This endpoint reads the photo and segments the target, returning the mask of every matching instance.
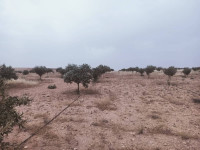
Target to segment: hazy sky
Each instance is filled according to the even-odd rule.
[[[33,67],[37,65],[43,65],[49,67],[63,67],[70,63],[80,64],[87,63],[94,67],[100,64],[108,65],[115,69],[120,69],[126,67],[132,67],[136,66],[143,67],[147,65],[153,65],[167,67],[173,65],[178,67],[193,66],[200,66],[200,0],[0,0],[0,64],[12,65],[14,67]]]

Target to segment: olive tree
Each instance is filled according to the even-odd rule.
[[[143,73],[145,72],[145,69],[141,68],[139,68],[138,71],[142,77],[143,75],[144,77]]]
[[[74,64],[71,64],[66,67],[67,72],[64,76],[64,82],[68,83],[72,83],[73,82],[77,84],[78,86],[77,92],[79,95],[80,91],[80,84],[81,84],[86,88],[88,88],[88,84],[89,84],[92,78],[92,71],[91,67],[87,64],[85,64],[78,66]]]
[[[156,70],[159,71],[163,70],[163,68],[161,67],[156,67]]]
[[[40,81],[42,76],[42,75],[46,73],[47,69],[45,66],[37,66],[33,68],[34,72],[40,76]]]
[[[104,65],[101,65],[97,66],[98,67],[92,69],[93,81],[96,82],[102,74],[106,73],[107,72],[113,71],[113,69],[112,69],[108,66]]]
[[[192,69],[193,71],[197,71],[200,70],[200,67],[193,67]]]
[[[185,68],[184,67],[183,72],[186,77],[191,73],[191,69],[189,68]]]
[[[28,70],[24,70],[23,73],[23,75],[28,75],[29,73],[29,71]]]
[[[66,70],[61,67],[60,67],[56,69],[56,72],[60,73],[62,77],[66,72]]]
[[[149,67],[148,65],[145,69],[145,71],[148,76],[149,79],[151,73],[154,72],[154,71],[156,67],[151,65]]]
[[[178,70],[174,67],[172,66],[166,69],[164,69],[164,74],[168,76],[168,85],[170,85],[171,77],[175,75],[177,71]]]

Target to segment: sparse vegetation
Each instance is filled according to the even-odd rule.
[[[79,133],[77,140],[74,136],[82,129],[86,131],[91,137],[90,131],[107,131],[102,133],[92,133],[92,138],[97,138],[91,144],[94,149],[98,149],[94,142],[98,142],[106,148],[108,147],[107,138],[112,141],[123,141],[128,146],[121,148],[119,144],[115,147],[111,146],[110,148],[118,149],[130,148],[129,142],[124,141],[124,137],[134,143],[136,138],[146,138],[147,140],[153,137],[162,137],[167,140],[174,138],[173,144],[182,140],[189,140],[184,142],[188,142],[193,141],[195,148],[199,139],[198,133],[199,120],[198,116],[193,115],[181,116],[177,111],[180,107],[186,109],[185,114],[189,112],[189,109],[197,109],[199,102],[198,96],[193,99],[192,95],[179,89],[176,86],[166,87],[165,78],[162,72],[156,72],[151,75],[154,80],[138,77],[144,74],[144,68],[139,69],[130,67],[127,72],[119,73],[113,72],[103,75],[103,79],[97,84],[92,83],[90,87],[81,89],[81,96],[76,103],[71,104],[74,98],[77,97],[74,85],[82,84],[81,80],[85,81],[84,77],[86,77],[88,86],[94,79],[94,69],[98,69],[100,76],[105,72],[102,65],[92,69],[87,65],[83,67],[71,64],[64,69],[64,81],[67,74],[69,81],[66,83],[76,83],[69,87],[59,78],[57,73],[53,74],[42,82],[35,80],[38,78],[36,74],[30,74],[26,77],[19,75],[19,79],[15,80],[8,80],[5,82],[8,86],[9,92],[15,92],[19,95],[27,93],[34,97],[34,101],[33,106],[25,107],[13,107],[21,113],[24,112],[24,117],[29,120],[24,129],[20,130],[16,128],[7,136],[3,135],[3,142],[18,143],[26,139],[26,135],[31,134],[48,122],[61,110],[70,104],[70,108],[54,121],[54,123],[50,124],[35,135],[35,139],[23,145],[25,149],[40,148],[40,142],[37,140],[42,138],[45,145],[41,146],[44,149],[48,149],[51,145],[53,141],[56,141],[53,148],[64,148],[60,143],[65,143],[67,138],[69,148],[80,148],[76,145],[79,141],[79,138],[85,137],[85,132]],[[186,80],[186,82],[182,82],[181,69],[175,80],[170,85],[184,86],[187,82],[188,86],[186,88],[194,87],[196,92],[199,85],[197,84],[199,75],[197,71],[192,76],[195,80]],[[166,116],[173,117],[172,113],[177,113],[176,118],[181,121],[172,123]],[[152,149],[158,147],[162,150],[162,143],[149,148]],[[182,121],[187,118],[190,125],[190,129],[186,128],[189,126]],[[159,142],[161,138],[155,138],[153,142]],[[46,88],[53,89],[58,85],[60,86],[55,90],[49,90]],[[174,147],[166,145],[167,150]],[[18,133],[19,139],[14,136]],[[36,94],[31,94],[32,89]],[[90,125],[90,129],[87,129],[88,125]],[[140,144],[136,146],[142,148]],[[143,149],[148,149],[144,145]],[[182,146],[177,146],[177,148],[182,148]],[[23,90],[19,88],[28,88]],[[175,94],[180,92],[180,95]],[[141,74],[134,74],[138,72]],[[180,129],[180,122],[182,124]],[[82,115],[84,112],[84,118]]]

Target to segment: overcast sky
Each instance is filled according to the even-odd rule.
[[[144,67],[148,65],[153,65],[166,67],[170,66],[185,67],[200,66],[200,0],[0,0],[0,64],[12,65],[14,67],[33,67],[37,65],[43,65],[49,67],[63,67],[70,63],[80,64],[87,63],[94,67],[100,64],[104,64],[116,69],[135,66]]]

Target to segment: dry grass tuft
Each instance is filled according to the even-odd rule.
[[[144,128],[145,127],[141,126],[136,130],[138,130],[138,134],[143,134],[144,132]]]
[[[178,136],[182,138],[183,140],[194,139],[199,139],[198,135],[194,135],[189,133],[181,132],[177,132],[173,131],[169,128],[164,125],[160,125],[158,126],[157,126],[153,128],[148,130],[149,133],[156,134],[163,134],[171,136]]]
[[[106,110],[117,110],[117,108],[115,104],[113,103],[114,99],[112,96],[109,96],[109,97],[102,99],[97,102],[96,103],[96,107],[101,110],[103,111]]]
[[[72,117],[74,118],[71,117],[69,118],[59,118],[55,120],[61,123],[72,122],[78,123],[82,123],[85,122],[84,118],[76,117]]]
[[[39,131],[37,134],[38,135],[42,136],[46,139],[50,140],[54,140],[59,138],[58,135],[56,135],[52,130],[51,132],[52,127],[48,126],[46,126],[46,127]],[[25,126],[25,130],[31,134],[35,132],[44,125],[42,124],[44,123],[40,123],[40,124],[27,125]]]
[[[93,122],[91,125],[98,127],[105,128],[112,130],[113,133],[118,135],[121,131],[124,132],[134,132],[134,129],[127,127],[122,126],[124,125],[113,123],[114,122],[110,122],[104,119],[101,119],[103,120],[99,120],[98,122]]]
[[[101,94],[100,91],[96,90],[98,89],[86,88],[88,89],[84,89],[80,91],[82,93],[80,94],[89,95],[100,95]]]
[[[48,114],[44,113],[45,114],[36,114],[34,117],[34,119],[41,118],[43,119],[44,123],[47,123],[49,120]]]
[[[195,139],[199,139],[200,138],[196,135],[193,135],[189,133],[181,132],[176,132],[175,134],[176,136],[180,136],[183,140]]]
[[[161,134],[170,135],[174,135],[174,134],[171,129],[170,129],[164,125],[160,125],[155,127],[151,129],[150,128],[148,132],[154,134]]]
[[[8,87],[11,88],[27,88],[35,86],[39,84],[39,82],[26,80],[24,79],[19,79],[15,80],[11,79],[13,80],[8,80],[7,83]]]

